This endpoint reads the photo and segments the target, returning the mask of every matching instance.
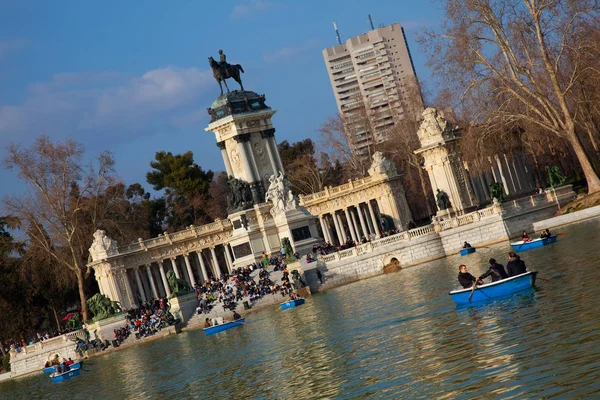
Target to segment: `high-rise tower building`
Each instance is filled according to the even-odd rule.
[[[373,145],[385,140],[389,131],[398,121],[408,117],[418,118],[423,108],[417,78],[403,28],[398,23],[384,26],[347,40],[344,44],[324,49],[323,54],[336,101],[345,126],[345,132],[352,150],[360,155],[369,156]]]

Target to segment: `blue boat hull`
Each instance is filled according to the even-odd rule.
[[[51,380],[56,383],[59,382],[63,381],[72,377],[79,376],[81,371],[80,368],[76,368],[78,369],[73,369],[68,371],[68,372],[56,375],[56,373],[52,373],[50,376]]]
[[[241,326],[244,324],[245,320],[244,318],[238,320],[221,324],[222,325],[218,325],[206,328],[203,329],[206,335],[210,335],[230,329],[236,327]]]
[[[45,374],[49,374],[55,372],[56,370],[56,366],[50,366],[52,367],[45,368],[43,369],[43,373]],[[70,369],[78,369],[81,367],[81,363],[83,362],[75,362],[75,363],[71,365]]]
[[[305,303],[305,299],[301,298],[300,299],[292,300],[282,303],[281,304],[281,309],[283,310],[295,307],[301,305]]]
[[[471,288],[450,291],[450,295],[457,305],[465,305],[505,297],[531,288],[535,283],[537,271],[531,271],[523,274],[519,275],[499,281],[486,284],[477,287],[473,292]],[[472,291],[471,301],[468,301]]]
[[[471,248],[467,248],[460,250],[460,254],[461,256],[465,256],[469,254],[474,253],[476,250],[476,248],[472,247]]]
[[[513,243],[510,244],[516,252],[521,252],[545,246],[552,243],[556,243],[557,239],[557,236],[553,236],[543,239],[535,239],[531,241],[524,243],[522,241]]]

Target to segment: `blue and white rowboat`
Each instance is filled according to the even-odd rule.
[[[75,376],[79,376],[82,369],[78,368],[76,369],[72,369],[66,372],[59,374],[56,372],[50,374],[50,377],[53,383],[54,381],[55,383],[60,382]]]
[[[472,253],[476,252],[476,248],[475,247],[471,247],[469,248],[461,249],[460,251],[460,255],[463,256],[465,256]]]
[[[292,300],[285,302],[281,303],[281,309],[283,310],[295,307],[301,305],[305,303],[305,299],[303,298],[297,298],[299,299]]]
[[[234,321],[228,322],[218,325],[213,326],[206,328],[203,329],[206,335],[210,335],[230,329],[238,326],[242,326],[245,322],[244,318]]]
[[[48,374],[52,373],[56,371],[56,366],[53,366],[45,368],[44,367],[43,372],[44,374]],[[81,363],[83,363],[79,361],[74,363],[70,366],[70,369],[78,369],[81,367]]]
[[[526,242],[521,241],[512,243],[511,244],[515,252],[521,252],[536,248],[542,247],[557,241],[557,236],[550,236],[552,237],[542,239],[540,238],[536,239]]]
[[[464,289],[454,290],[449,293],[452,298],[458,306],[465,305],[505,297],[531,288],[534,286],[537,274],[537,271],[532,271],[502,280],[477,286],[474,291],[470,288]],[[472,291],[473,294],[469,302]]]

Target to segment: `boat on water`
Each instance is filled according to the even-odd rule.
[[[532,288],[536,282],[537,271],[529,271],[529,272],[498,281],[476,286],[474,290],[470,288],[454,290],[449,293],[452,298],[458,306],[470,304],[505,297]]]
[[[245,318],[242,318],[237,320],[216,325],[209,327],[203,329],[206,335],[210,335],[230,329],[235,327],[242,326],[245,322]]]
[[[540,238],[536,239],[526,242],[521,241],[512,243],[510,243],[513,248],[515,252],[521,252],[536,248],[542,247],[557,241],[557,236],[553,236],[546,238]]]
[[[81,375],[80,374],[81,370],[82,369],[79,368],[75,369],[71,369],[68,371],[61,373],[54,372],[50,374],[50,379],[51,377],[52,382],[60,382],[73,377]]]
[[[44,374],[48,374],[52,373],[56,371],[56,366],[49,366],[51,367],[44,368],[43,371]],[[81,361],[80,361],[73,363],[70,367],[70,369],[80,369],[83,362]]]
[[[460,250],[460,254],[461,256],[465,256],[472,253],[476,252],[476,248],[475,247],[471,247],[469,248],[465,248]]]
[[[299,299],[291,300],[287,301],[280,304],[282,310],[283,310],[295,307],[301,305],[305,303],[305,299],[303,298],[297,298]]]

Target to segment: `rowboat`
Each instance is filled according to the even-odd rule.
[[[516,252],[521,252],[536,248],[542,247],[557,241],[557,236],[552,236],[547,238],[542,239],[542,238],[535,239],[527,242],[520,241],[518,242],[510,243],[513,248]]]
[[[52,373],[56,371],[56,366],[49,366],[51,367],[44,368],[43,371],[44,374],[48,374]],[[70,369],[78,369],[81,367],[81,363],[83,363],[79,361],[74,363],[70,366]]]
[[[245,318],[242,318],[237,320],[209,327],[203,329],[206,335],[210,335],[230,329],[238,326],[242,326],[245,322]]]
[[[472,247],[468,248],[465,248],[460,250],[460,254],[461,256],[465,256],[469,254],[474,253],[476,250],[476,248]]]
[[[79,376],[82,369],[78,368],[76,369],[71,369],[68,371],[60,374],[56,372],[51,373],[50,376],[51,380],[56,383],[60,382],[75,376]]]
[[[505,297],[521,291],[529,289],[534,286],[537,274],[537,271],[530,271],[528,272],[498,281],[477,286],[474,290],[470,288],[454,290],[449,293],[457,305],[463,305]],[[472,292],[472,297],[469,299]]]
[[[303,298],[297,298],[299,299],[292,300],[285,302],[281,303],[281,309],[283,310],[295,307],[301,305],[305,303],[305,299]]]

